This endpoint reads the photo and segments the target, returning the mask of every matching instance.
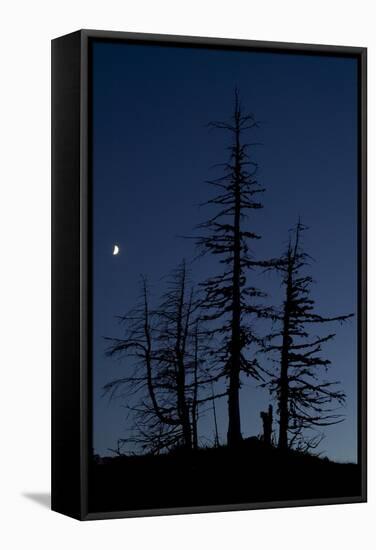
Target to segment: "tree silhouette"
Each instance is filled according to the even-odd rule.
[[[241,372],[260,380],[259,367],[255,357],[251,359],[246,356],[246,349],[259,340],[246,318],[253,315],[260,316],[266,315],[266,308],[258,304],[256,299],[264,296],[263,292],[247,283],[248,274],[254,267],[268,264],[264,262],[258,262],[250,255],[249,242],[261,238],[256,233],[249,230],[246,223],[248,214],[263,207],[257,198],[264,190],[256,180],[257,164],[249,155],[251,144],[244,142],[243,135],[258,126],[253,114],[244,114],[237,89],[235,95],[233,114],[229,122],[211,122],[210,127],[225,130],[232,138],[229,146],[230,156],[228,161],[220,165],[224,171],[224,175],[207,183],[220,192],[205,204],[213,210],[212,218],[197,227],[207,233],[199,237],[197,241],[202,254],[211,254],[218,257],[222,272],[208,279],[201,285],[204,291],[203,307],[205,320],[211,322],[211,332],[221,339],[216,354],[218,362],[222,365],[222,373],[228,380],[227,392],[229,417],[227,438],[229,446],[237,446],[242,439],[239,400],[239,393],[241,382]]]
[[[176,413],[177,421],[181,427],[183,439],[183,446],[187,449],[192,448],[192,427],[190,411],[190,403],[195,402],[194,425],[196,425],[197,390],[198,384],[194,380],[194,371],[197,375],[197,366],[188,349],[190,336],[195,327],[196,321],[193,317],[195,306],[193,298],[193,289],[188,289],[187,273],[186,264],[183,262],[174,273],[168,289],[158,310],[158,340],[159,346],[156,356],[159,375],[159,382],[176,397]],[[193,380],[189,382],[187,377],[193,366]],[[193,396],[187,395],[193,391]]]
[[[145,279],[142,280],[142,289],[140,305],[129,314],[120,318],[125,325],[125,338],[107,338],[110,344],[106,355],[126,357],[132,366],[130,376],[116,379],[105,385],[105,392],[113,396],[121,390],[126,392],[127,397],[136,396],[136,404],[127,406],[135,416],[135,434],[130,440],[146,449],[156,453],[176,447],[180,447],[186,450],[198,447],[198,422],[200,406],[207,401],[217,397],[203,395],[205,386],[210,380],[204,364],[203,352],[206,348],[203,343],[205,334],[201,328],[202,324],[198,315],[199,305],[193,289],[189,285],[186,265],[184,260],[173,273],[168,283],[168,288],[157,308],[151,310],[149,303],[149,293]]]
[[[277,354],[278,358],[273,360],[278,366],[278,374],[270,373],[271,379],[265,384],[278,399],[279,430],[278,447],[284,449],[294,446],[300,450],[306,450],[316,447],[321,440],[321,435],[315,435],[311,438],[307,438],[307,431],[341,422],[344,417],[334,409],[332,403],[343,404],[346,396],[338,387],[339,382],[331,382],[321,378],[322,369],[325,373],[331,364],[330,360],[321,356],[322,345],[334,338],[334,333],[323,336],[311,336],[310,327],[335,322],[342,322],[350,318],[353,314],[330,317],[325,317],[315,312],[315,301],[311,297],[312,277],[303,273],[309,262],[309,257],[301,247],[301,234],[306,229],[299,221],[289,242],[286,252],[276,266],[282,275],[282,282],[284,290],[284,301],[280,313],[275,316],[279,328],[269,336],[270,345],[265,348],[268,353]],[[274,344],[275,339],[279,342]]]
[[[158,453],[163,448],[167,441],[173,439],[179,423],[173,416],[174,407],[168,404],[161,394],[161,387],[157,384],[154,361],[155,351],[154,347],[155,331],[155,314],[151,311],[149,303],[149,292],[146,279],[142,277],[142,285],[139,305],[128,314],[119,318],[125,329],[123,338],[105,338],[109,343],[106,355],[127,357],[127,369],[131,372],[127,376],[113,380],[105,385],[104,391],[112,397],[120,391],[124,391],[127,398],[142,395],[140,403],[127,407],[134,413],[137,420],[137,432],[132,441]]]

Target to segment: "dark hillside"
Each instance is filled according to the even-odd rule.
[[[169,454],[154,456],[150,455],[109,457],[95,461],[91,466],[91,485],[90,501],[92,505],[90,512],[135,509],[150,509],[160,507],[194,506],[293,500],[347,497],[360,495],[360,471],[358,465],[336,463],[327,459],[291,451],[283,452],[273,447],[265,445],[254,437],[246,440],[238,451],[225,447],[202,449],[192,452],[175,451]]]

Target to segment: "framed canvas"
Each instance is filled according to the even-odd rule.
[[[366,501],[366,48],[152,35],[84,30],[52,40],[52,509],[78,519],[92,519],[356,502]]]

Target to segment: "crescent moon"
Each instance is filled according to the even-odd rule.
[[[113,255],[118,255],[120,250],[118,245],[114,245],[113,250]]]

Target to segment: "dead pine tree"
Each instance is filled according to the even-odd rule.
[[[158,452],[177,442],[180,437],[180,422],[175,413],[175,405],[166,391],[161,389],[160,374],[156,368],[155,353],[156,325],[155,312],[151,310],[148,286],[146,279],[142,276],[141,285],[140,303],[126,315],[119,316],[120,323],[124,328],[124,336],[120,338],[106,337],[109,344],[105,355],[124,359],[126,375],[112,380],[104,386],[104,392],[112,398],[120,394],[127,401],[127,408],[133,415],[135,426],[135,434],[128,441],[154,452]]]
[[[217,353],[217,362],[222,364],[222,371],[228,382],[227,388],[228,408],[228,426],[227,439],[229,447],[237,447],[242,440],[239,397],[242,372],[259,380],[260,374],[255,356],[250,360],[245,350],[257,342],[257,337],[250,328],[247,317],[265,315],[265,308],[257,304],[257,299],[265,295],[259,290],[248,284],[249,273],[252,269],[261,264],[251,257],[249,243],[260,238],[256,233],[250,230],[248,217],[263,206],[257,198],[264,190],[256,180],[257,164],[250,155],[251,147],[257,143],[245,143],[244,135],[258,126],[253,114],[244,113],[239,97],[238,90],[235,90],[233,113],[229,122],[213,122],[209,125],[216,129],[224,130],[230,137],[229,160],[221,165],[224,173],[221,177],[207,182],[219,192],[205,204],[212,212],[212,217],[197,227],[204,234],[196,240],[201,254],[211,254],[219,260],[220,273],[201,283],[205,294],[203,302],[204,319],[211,323],[212,331],[220,340]]]
[[[143,279],[140,304],[127,315],[120,318],[126,328],[123,338],[109,338],[108,356],[117,356],[125,360],[128,375],[109,382],[104,389],[110,395],[119,394],[125,397],[128,410],[132,413],[134,421],[133,436],[127,440],[150,452],[157,453],[177,448],[188,450],[198,448],[198,422],[202,405],[213,398],[205,396],[205,388],[211,379],[204,368],[205,364],[203,340],[205,336],[198,315],[199,308],[194,291],[189,282],[186,265],[184,261],[172,273],[167,282],[167,290],[162,297],[158,306],[151,309],[149,303],[149,294],[145,278]]]
[[[193,355],[193,387],[192,398],[191,415],[192,437],[192,445],[194,450],[198,450],[198,402],[199,380],[198,375],[199,371],[199,321],[197,318],[194,328],[193,335],[193,344],[194,348]]]
[[[164,295],[159,306],[156,311],[157,321],[157,347],[155,358],[159,375],[159,383],[162,388],[167,388],[171,396],[175,395],[176,401],[176,414],[182,430],[182,442],[181,447],[187,449],[198,449],[198,422],[200,414],[200,408],[217,399],[223,397],[224,393],[207,393],[208,386],[219,378],[215,368],[209,366],[209,348],[210,336],[200,315],[201,307],[201,300],[190,283],[186,262],[182,261],[170,278],[167,291]]]
[[[176,397],[176,411],[182,430],[182,446],[187,449],[191,449],[193,444],[192,431],[192,418],[196,426],[197,410],[191,418],[190,403],[193,390],[194,405],[197,409],[197,366],[192,359],[188,347],[190,343],[190,338],[195,329],[195,320],[193,316],[195,307],[193,294],[193,290],[188,288],[188,276],[185,260],[175,271],[169,283],[169,287],[157,312],[158,320],[158,349],[156,357],[159,371],[165,381],[166,387],[170,387]],[[188,375],[191,375],[191,366],[193,366],[193,380],[188,379]]]
[[[343,404],[346,396],[338,387],[339,383],[326,380],[323,376],[329,369],[331,361],[321,355],[323,345],[335,337],[334,333],[318,336],[312,336],[312,327],[320,327],[329,323],[344,322],[354,314],[329,317],[322,316],[315,311],[315,303],[311,296],[312,276],[305,274],[309,263],[309,257],[302,248],[301,242],[302,232],[306,229],[299,221],[288,244],[287,249],[277,266],[282,276],[282,283],[284,290],[284,300],[280,313],[276,315],[278,328],[268,336],[269,342],[265,351],[275,357],[272,361],[277,364],[277,373],[269,372],[270,380],[265,384],[276,397],[278,402],[279,426],[278,447],[283,450],[293,447],[307,450],[316,446],[319,439],[317,433],[318,428],[341,422],[344,418],[335,409],[333,403]],[[311,439],[307,436],[313,430],[316,434]]]

